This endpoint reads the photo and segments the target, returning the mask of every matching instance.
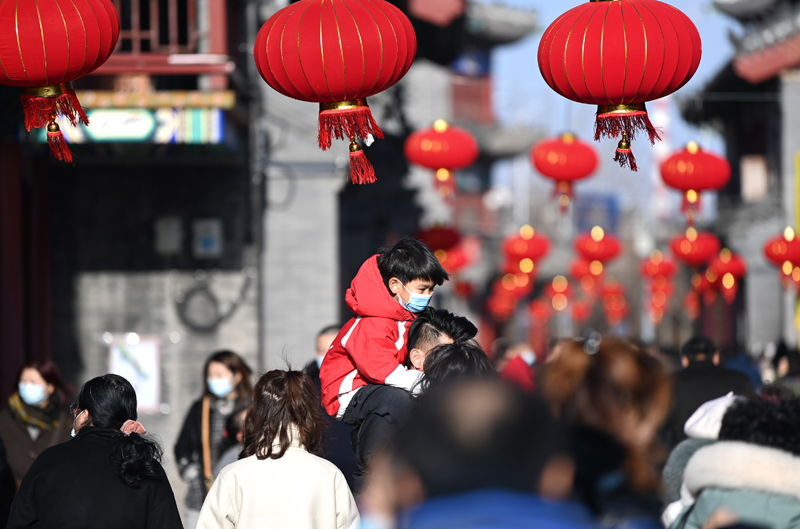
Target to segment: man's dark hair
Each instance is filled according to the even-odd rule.
[[[411,237],[404,237],[389,249],[383,249],[377,259],[378,267],[385,285],[389,289],[388,283],[391,278],[396,276],[404,285],[416,279],[429,280],[439,286],[449,279],[449,275],[428,247],[423,243]]]
[[[727,410],[723,417],[719,435],[719,441],[740,441],[752,444],[779,449],[800,456],[800,403],[800,399],[796,398],[774,402],[760,398],[740,399]]]
[[[564,432],[545,403],[536,397],[524,395],[521,391],[495,377],[485,379],[452,381],[423,394],[412,421],[397,433],[392,442],[391,451],[396,465],[408,468],[419,476],[428,497],[433,497],[492,487],[515,489],[529,493],[538,491],[542,471],[550,459],[566,453]]]
[[[409,328],[407,344],[409,350],[417,348],[427,353],[439,344],[439,340],[443,335],[449,337],[455,342],[465,342],[473,339],[477,334],[478,330],[466,317],[458,316],[444,309],[435,309],[428,307],[418,315]]]
[[[337,335],[343,326],[337,324],[333,324],[325,327],[320,330],[317,334],[317,338],[324,335],[331,335],[329,334]]]
[[[710,361],[714,355],[718,352],[717,346],[711,339],[704,336],[695,336],[688,340],[681,348],[681,355],[687,357],[690,361],[705,360]]]
[[[422,390],[427,391],[430,387],[435,387],[444,383],[463,379],[492,377],[496,376],[496,371],[483,350],[473,342],[464,342],[439,345],[429,352],[425,360],[424,374],[420,382]]]

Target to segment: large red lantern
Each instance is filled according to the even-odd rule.
[[[653,279],[660,277],[664,277],[665,279],[669,279],[677,273],[677,268],[674,262],[664,257],[663,253],[658,250],[654,250],[651,254],[650,257],[643,260],[641,266],[641,271],[642,275]]]
[[[670,247],[677,259],[694,268],[698,268],[705,264],[719,252],[720,248],[720,240],[714,235],[707,232],[699,232],[695,228],[691,227],[686,230],[685,234],[673,237],[670,242]]]
[[[413,163],[436,171],[435,176],[435,183],[440,196],[447,199],[455,189],[455,183],[453,171],[465,168],[472,164],[477,159],[479,152],[478,144],[473,135],[467,130],[450,125],[444,120],[435,120],[432,127],[416,131],[407,138],[404,147],[405,157]]]
[[[518,271],[528,274],[532,276],[535,272],[536,263],[549,253],[550,242],[547,237],[537,232],[529,225],[524,225],[519,231],[517,235],[511,235],[506,237],[502,245],[502,250],[506,260],[504,267],[504,271],[515,273]]]
[[[574,135],[567,133],[557,138],[545,139],[534,146],[530,153],[531,163],[542,175],[556,181],[555,194],[559,195],[558,200],[563,213],[573,197],[573,182],[588,177],[597,169],[598,158],[594,148],[588,143],[578,140]]]
[[[459,244],[461,240],[461,233],[455,228],[440,226],[435,226],[427,229],[420,230],[415,237],[419,240],[424,243],[434,252],[438,250],[448,250]]]
[[[602,137],[615,138],[621,136],[615,159],[622,166],[629,165],[633,171],[637,169],[629,144],[639,130],[646,132],[652,144],[660,137],[648,118],[645,102],[661,98],[679,89],[695,74],[701,58],[701,41],[697,29],[687,16],[673,6],[654,0],[604,0],[585,3],[566,12],[548,27],[541,40],[538,51],[539,68],[547,84],[560,95],[576,102],[598,105],[595,129],[595,141]]]
[[[700,208],[700,191],[720,189],[728,183],[731,175],[730,163],[724,158],[715,154],[704,151],[694,142],[690,142],[684,150],[674,154],[665,160],[661,166],[661,175],[666,185],[684,192],[684,197],[682,207],[691,223]]]
[[[333,138],[350,140],[350,178],[355,183],[372,183],[376,175],[357,142],[357,138],[370,142],[372,137],[383,138],[383,134],[370,112],[366,98],[387,89],[401,79],[409,69],[416,53],[416,37],[410,21],[398,8],[383,0],[301,0],[282,9],[268,19],[259,32],[254,47],[255,63],[262,78],[278,92],[291,98],[320,104],[318,143],[321,150],[328,150]]]
[[[59,2],[55,0],[0,2],[0,84],[24,88],[22,98],[26,129],[47,127],[48,142],[52,154],[61,161],[72,162],[72,156],[55,121],[60,115],[65,115],[74,127],[80,121],[88,126],[88,119],[79,102],[71,85],[72,81],[94,71],[106,61],[116,46],[120,29],[120,23],[116,9],[110,0],[84,0],[72,2]]]
[[[768,240],[764,247],[764,253],[768,260],[780,268],[784,268],[785,263],[789,262],[789,274],[794,266],[800,265],[800,241],[791,227],[787,227],[781,236],[774,237]]]
[[[720,251],[718,256],[709,263],[709,269],[716,272],[716,281],[711,282],[716,284],[721,291],[726,302],[730,305],[735,299],[739,280],[745,276],[746,272],[746,263],[742,257],[725,248]]]
[[[605,264],[618,256],[622,248],[620,241],[612,235],[606,234],[600,226],[595,226],[590,233],[580,235],[575,242],[575,248],[582,258],[589,262],[593,275],[598,276],[602,273]]]

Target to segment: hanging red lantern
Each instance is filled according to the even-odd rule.
[[[448,250],[458,245],[461,240],[461,234],[456,228],[439,226],[434,227],[421,230],[416,233],[415,238],[426,244],[433,252],[440,250]]]
[[[405,156],[410,162],[436,171],[434,181],[438,193],[444,198],[452,197],[456,189],[455,176],[452,171],[468,167],[477,159],[479,151],[477,142],[472,134],[464,129],[450,125],[444,120],[440,119],[434,122],[432,127],[416,131],[407,138],[404,147]]]
[[[255,63],[261,76],[273,89],[290,98],[320,103],[318,144],[321,150],[330,149],[332,138],[350,140],[350,180],[359,184],[375,182],[375,172],[355,139],[371,142],[371,138],[384,138],[370,111],[366,98],[389,88],[403,77],[411,65],[416,53],[416,35],[410,22],[400,9],[383,0],[301,0],[280,10],[266,21],[258,34],[254,48]]]
[[[545,236],[536,232],[530,225],[526,225],[519,229],[519,234],[506,237],[502,246],[504,255],[508,261],[519,261],[525,259],[530,259],[534,264],[549,253],[550,243],[549,239]]]
[[[595,277],[599,276],[603,271],[605,264],[617,257],[621,251],[622,246],[619,240],[612,235],[606,234],[600,226],[595,226],[590,233],[580,235],[575,242],[575,249],[583,258],[590,263],[590,270]]]
[[[529,313],[531,320],[531,322],[534,326],[541,327],[547,324],[549,320],[551,312],[551,302],[543,298],[538,298],[529,303]]]
[[[651,254],[649,258],[643,260],[641,266],[641,274],[652,279],[659,277],[663,277],[668,279],[674,276],[677,271],[677,267],[674,262],[664,257],[663,253],[658,250],[654,250]]]
[[[487,301],[487,309],[496,321],[504,321],[511,317],[515,312],[517,307],[518,299],[516,296],[509,294],[505,294],[496,291],[491,295]]]
[[[545,297],[552,300],[556,298],[556,296],[562,295],[567,302],[572,296],[572,288],[567,278],[562,275],[558,275],[550,283],[546,285],[543,292]],[[563,309],[557,309],[562,311]]]
[[[666,185],[684,192],[684,197],[681,210],[685,212],[691,225],[695,216],[700,210],[700,192],[710,190],[722,189],[728,182],[731,174],[730,164],[727,159],[712,153],[704,151],[694,142],[690,142],[684,150],[674,154],[665,160],[661,166],[661,175]]]
[[[592,298],[601,282],[604,266],[598,261],[589,262],[582,258],[575,258],[570,265],[570,276],[578,282],[582,291]]]
[[[685,234],[673,237],[670,242],[670,247],[676,258],[688,265],[694,268],[698,268],[714,257],[720,251],[720,243],[718,238],[713,234],[706,232],[699,232],[695,228],[691,227],[686,230]]]
[[[497,280],[493,285],[493,292],[497,294],[506,295],[512,295],[518,299],[523,298],[530,294],[533,290],[533,281],[527,274],[521,273],[519,274],[505,274],[502,278]]]
[[[447,250],[439,249],[433,253],[444,269],[450,274],[454,274],[458,272],[469,265],[471,262],[467,254],[463,248],[458,245]]]
[[[720,251],[720,254],[709,263],[709,270],[715,271],[716,275],[716,281],[709,279],[710,282],[716,284],[721,291],[726,302],[730,305],[735,299],[738,288],[738,282],[746,275],[746,263],[742,257],[725,248]]]
[[[791,266],[789,274],[794,266],[800,265],[800,239],[797,238],[794,231],[791,227],[787,227],[781,236],[774,237],[768,240],[764,247],[764,253],[768,260],[780,268],[784,268],[784,263],[789,262]]]
[[[708,268],[703,274],[697,273],[693,274],[691,281],[693,291],[700,295],[702,295],[704,304],[708,306],[712,305],[716,299],[717,293],[714,287],[714,284],[717,279],[717,272],[712,268]]]
[[[89,0],[61,3],[56,0],[39,0],[35,2],[0,2],[0,84],[24,88],[21,98],[25,115],[26,129],[46,127],[51,154],[61,161],[72,162],[72,155],[55,120],[63,114],[74,127],[79,121],[88,126],[88,120],[72,87],[71,82],[97,69],[106,61],[116,46],[120,29],[118,13],[111,0]]]
[[[701,58],[701,41],[697,29],[688,17],[673,6],[654,0],[608,0],[587,2],[566,12],[549,26],[541,39],[538,51],[538,61],[541,74],[550,87],[565,98],[581,103],[598,105],[594,139],[621,137],[615,159],[622,166],[629,165],[632,170],[638,169],[629,144],[639,131],[646,132],[651,144],[660,137],[648,118],[645,102],[661,98],[679,89],[695,74]]]
[[[574,322],[578,323],[582,323],[586,321],[591,317],[592,311],[592,304],[586,300],[574,300],[572,306],[572,318]]]
[[[557,138],[546,139],[538,143],[531,149],[530,156],[532,165],[544,176],[556,181],[556,187],[554,193],[558,195],[558,200],[563,214],[573,197],[573,182],[588,177],[597,169],[598,158],[594,148],[589,144],[579,140],[573,135],[568,132]]]

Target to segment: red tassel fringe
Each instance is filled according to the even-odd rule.
[[[32,128],[43,128],[62,114],[66,116],[74,127],[80,120],[85,126],[90,123],[74,91],[71,90],[55,98],[46,98],[23,93],[21,99],[25,114],[25,124],[28,131]]]
[[[376,182],[376,177],[374,169],[362,150],[358,150],[350,153],[350,179],[352,183],[360,185],[372,183]]]
[[[318,142],[320,150],[327,150],[331,145],[332,139],[348,139],[355,138],[366,139],[369,134],[378,139],[383,139],[384,135],[371,114],[369,107],[363,106],[361,107],[338,110],[324,110],[319,113],[319,123]]]
[[[73,163],[73,156],[65,140],[61,131],[53,132],[47,131],[47,137],[48,143],[52,155],[59,160],[69,163]]]
[[[599,141],[601,137],[610,138],[618,138],[623,132],[627,133],[629,140],[634,141],[637,131],[646,131],[652,145],[661,139],[656,128],[652,125],[646,112],[634,112],[630,113],[615,113],[597,114],[595,125],[595,141]]]
[[[618,162],[622,168],[629,167],[633,171],[638,171],[638,169],[634,155],[630,149],[625,150],[617,149],[614,161]]]

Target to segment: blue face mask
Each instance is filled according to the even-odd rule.
[[[411,292],[403,285],[402,286],[410,295],[408,302],[405,302],[400,296],[399,300],[401,305],[405,309],[413,313],[418,313],[424,311],[427,307],[433,295],[423,295]]]
[[[223,398],[229,395],[234,390],[232,380],[228,378],[208,378],[207,382],[210,392],[219,398]]]
[[[46,387],[43,385],[31,383],[19,383],[18,389],[21,399],[27,404],[31,406],[37,406],[46,400],[47,396],[45,391]]]

